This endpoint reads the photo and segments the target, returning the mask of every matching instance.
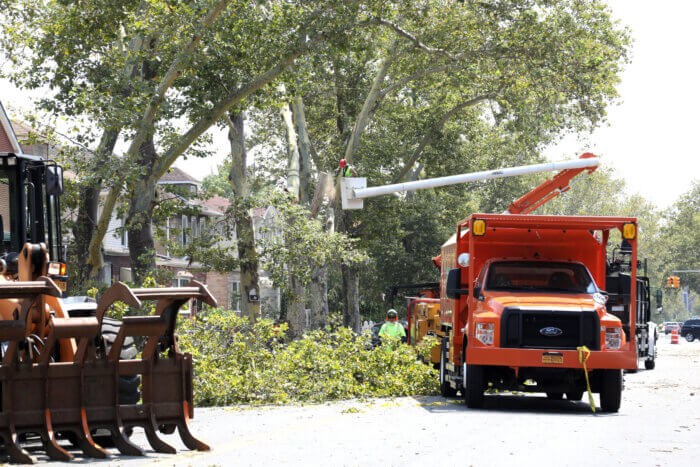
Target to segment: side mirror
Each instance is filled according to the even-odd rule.
[[[468,289],[461,289],[461,268],[454,268],[449,270],[447,278],[446,289],[446,294],[448,298],[453,299],[458,299],[462,295],[468,294]]]
[[[63,167],[56,165],[51,165],[46,167],[46,189],[47,193],[51,195],[60,196],[63,192]]]
[[[473,296],[474,298],[479,299],[481,295],[481,286],[479,285],[474,285],[473,290]]]

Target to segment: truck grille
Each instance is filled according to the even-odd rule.
[[[599,318],[595,311],[522,310],[517,308],[506,308],[503,313],[501,325],[501,347],[510,348],[574,349],[579,346],[585,345],[591,350],[600,350]]]

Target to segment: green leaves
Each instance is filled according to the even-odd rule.
[[[369,397],[385,397],[437,393],[437,373],[433,368],[418,361],[416,351],[411,347],[395,343],[371,348],[369,334],[359,336],[346,327],[314,331],[293,342],[284,342],[286,325],[275,326],[271,321],[259,320],[252,324],[231,312],[214,310],[198,321],[186,320],[181,323],[178,343],[181,350],[193,354],[195,381],[195,403],[200,406],[243,403],[256,404],[271,404],[295,402],[321,402],[329,400]],[[426,341],[424,347],[435,343]]]

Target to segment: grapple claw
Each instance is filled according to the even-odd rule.
[[[120,454],[143,457],[145,451],[128,440],[127,429],[136,426],[143,427],[150,445],[156,452],[175,453],[176,449],[157,435],[158,426],[176,427],[185,446],[194,450],[209,450],[209,446],[195,438],[189,430],[188,423],[193,414],[192,363],[191,355],[178,352],[174,333],[179,307],[195,298],[216,307],[216,302],[204,285],[194,281],[182,288],[132,289],[118,282],[104,293],[98,305],[95,317],[77,318],[49,316],[37,335],[41,340],[38,355],[24,351],[26,337],[34,333],[37,310],[45,309],[47,296],[60,296],[60,291],[50,279],[41,276],[37,281],[0,283],[0,299],[14,298],[19,300],[14,320],[0,320],[0,343],[7,342],[0,369],[0,384],[2,388],[2,412],[0,416],[0,435],[11,461],[21,463],[33,463],[34,459],[19,445],[18,436],[27,433],[39,433],[46,455],[55,460],[68,461],[74,457],[56,442],[56,433],[73,433],[75,443],[88,457],[105,458],[110,455],[92,439],[91,431],[106,428]],[[155,316],[125,316],[109,352],[100,352],[102,323],[106,310],[117,300],[137,308],[141,306],[141,300],[157,300]],[[119,377],[140,375],[142,383],[142,404],[124,404],[119,399]],[[133,360],[120,360],[126,337],[146,337],[146,342],[140,358]],[[54,347],[62,352],[66,346],[72,350],[72,361],[53,362]]]
[[[77,443],[77,445],[83,452],[88,457],[104,459],[110,457],[107,451],[94,442],[86,424],[84,430],[78,431],[75,432]]]
[[[144,456],[145,454],[143,450],[131,442],[125,432],[124,428],[115,427],[110,430],[113,442],[114,442],[115,446],[119,451],[121,453],[125,455],[136,456]]]
[[[44,449],[49,457],[54,460],[61,461],[69,461],[73,459],[74,456],[58,445],[55,437],[55,433],[46,429],[41,431],[40,435]]]
[[[35,463],[35,460],[28,452],[21,448],[18,442],[16,433],[11,433],[7,432],[2,435],[4,442],[4,447],[10,459],[13,463],[30,464]]]
[[[189,423],[185,420],[184,420],[177,424],[178,432],[185,446],[191,450],[206,451],[210,451],[210,446],[194,437],[191,433],[189,429]]]
[[[157,426],[153,415],[151,412],[150,421],[143,424],[144,430],[148,441],[151,446],[156,452],[174,454],[177,452],[175,448],[161,439],[157,433]]]

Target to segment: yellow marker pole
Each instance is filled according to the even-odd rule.
[[[589,399],[589,404],[594,414],[595,412],[595,403],[590,386],[589,377],[586,362],[590,355],[591,351],[585,346],[580,346],[582,347],[577,347],[579,359],[579,361],[583,366],[587,386],[587,390]]]

